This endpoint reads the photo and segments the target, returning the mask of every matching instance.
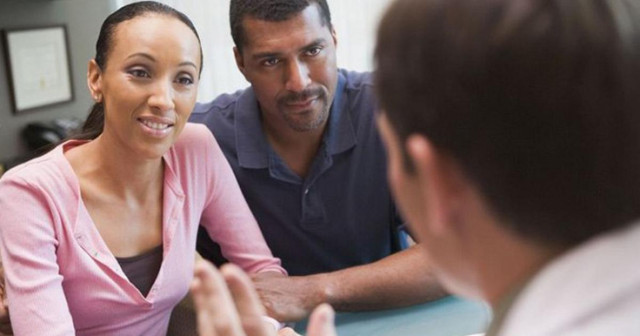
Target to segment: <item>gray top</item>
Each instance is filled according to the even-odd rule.
[[[120,265],[123,271],[131,283],[139,290],[142,295],[146,297],[157,277],[163,260],[163,246],[160,245],[140,255],[131,257],[122,258],[116,257],[116,259]]]

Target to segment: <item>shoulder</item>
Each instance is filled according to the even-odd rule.
[[[371,72],[358,72],[339,69],[339,75],[344,84],[342,88],[342,96],[340,104],[342,113],[347,113],[352,122],[356,133],[360,137],[374,135],[373,139],[377,133],[377,129],[375,125],[375,113],[377,109],[377,100],[375,96],[373,79]]]
[[[19,199],[24,199],[22,195],[26,195],[48,201],[71,201],[77,198],[76,191],[73,181],[75,177],[68,163],[66,162],[60,145],[50,152],[13,168],[4,174],[0,180],[0,200],[9,201]]]
[[[514,303],[508,314],[502,329],[505,335],[520,335],[537,330],[539,335],[569,334],[558,330],[580,329],[586,332],[569,333],[577,335],[627,335],[640,333],[640,326],[637,322],[637,318],[627,320],[625,316],[632,316],[631,311],[640,312],[640,269],[628,266],[634,264],[636,260],[635,254],[640,243],[640,222],[636,222],[625,228],[601,234],[569,250],[550,262],[533,277]],[[585,331],[596,330],[598,325],[608,325],[610,333],[593,333]],[[631,325],[635,326],[635,333],[617,332],[615,327],[620,327],[620,332]],[[603,281],[603,274],[616,281]],[[549,305],[549,297],[553,297],[553,304]],[[601,323],[609,320],[613,323]]]
[[[25,183],[33,185],[41,184],[45,185],[67,180],[69,172],[64,169],[64,157],[62,153],[61,145],[51,151],[39,157],[30,160],[11,169],[5,173],[0,181],[6,182],[11,181],[15,182],[22,181]]]
[[[238,102],[249,89],[245,89],[243,90],[239,90],[231,94],[223,94],[217,97],[213,100],[209,102],[198,102],[195,106],[189,120],[191,122],[204,124],[211,129],[221,120],[233,118],[235,112],[235,108]]]
[[[185,126],[177,141],[175,142],[168,155],[178,158],[182,161],[192,161],[203,160],[205,155],[211,155],[213,151],[216,151],[218,145],[216,140],[212,133],[205,125],[189,122]]]
[[[205,103],[198,103],[195,107],[189,120],[191,122],[205,125],[214,135],[223,151],[228,155],[234,155],[236,146],[237,127],[239,120],[245,118],[257,110],[257,101],[251,87],[231,94],[224,94],[219,96],[211,102]]]
[[[339,75],[345,78],[345,90],[351,91],[366,90],[372,90],[374,82],[373,80],[373,76],[371,72],[361,72],[351,71],[344,69],[339,69]]]
[[[185,124],[183,131],[174,145],[174,147],[180,147],[180,148],[192,146],[199,146],[203,145],[207,142],[210,142],[213,138],[213,136],[206,126],[198,123],[189,122]]]
[[[372,74],[368,72],[357,72],[340,69],[339,74],[340,78],[344,81],[342,92],[343,96],[343,104],[353,113],[354,110],[360,113],[372,114],[376,108],[376,102]]]
[[[339,74],[344,80],[343,93],[349,101],[357,101],[366,102],[366,108],[372,108],[375,101],[374,94],[374,83],[372,73],[368,72],[362,72],[348,71],[340,68]]]

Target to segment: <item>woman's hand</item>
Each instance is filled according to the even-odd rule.
[[[206,336],[272,336],[276,335],[283,336],[297,335],[292,329],[287,328],[277,331],[269,324],[264,322],[265,310],[261,303],[249,277],[237,266],[230,264],[222,266],[219,272],[213,265],[205,261],[199,261],[196,265],[192,290],[197,314],[199,335]],[[329,305],[323,304],[318,307],[311,316],[307,332],[307,336],[336,336],[335,329],[333,325],[334,312]]]

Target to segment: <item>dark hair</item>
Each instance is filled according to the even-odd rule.
[[[398,0],[386,13],[379,28],[376,52],[376,83],[381,105],[395,131],[403,142],[412,134],[421,134],[427,137],[440,152],[454,160],[481,192],[492,209],[511,230],[540,244],[561,247],[572,246],[604,231],[624,226],[640,216],[640,9],[635,0],[503,0],[481,1],[455,0]]]
[[[278,22],[287,20],[306,9],[309,6],[315,3],[319,6],[322,21],[323,25],[327,25],[330,29],[332,28],[330,11],[326,0],[231,0],[230,5],[230,25],[232,37],[238,52],[242,53],[242,48],[245,42],[243,23],[244,17],[249,17],[266,21]]]
[[[153,1],[140,1],[122,7],[108,16],[102,24],[96,46],[96,54],[94,58],[100,69],[104,70],[107,63],[107,59],[111,48],[113,44],[113,36],[118,25],[123,22],[127,21],[146,14],[153,13],[165,15],[173,17],[179,20],[189,27],[195,35],[200,43],[199,35],[190,19],[183,13],[169,6]],[[78,139],[94,139],[100,135],[103,131],[104,125],[104,107],[103,103],[97,103],[93,105],[80,133],[73,138]],[[200,45],[200,74],[202,70],[203,58],[202,49]]]

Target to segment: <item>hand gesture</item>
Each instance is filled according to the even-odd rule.
[[[278,332],[263,319],[265,311],[249,277],[237,266],[230,264],[225,265],[218,271],[209,263],[205,261],[199,261],[196,266],[192,290],[197,313],[199,336],[272,336],[276,334],[280,336],[297,335],[292,329],[288,328],[283,329]],[[318,307],[311,316],[307,336],[336,336],[335,329],[333,325],[333,309],[325,304]]]

